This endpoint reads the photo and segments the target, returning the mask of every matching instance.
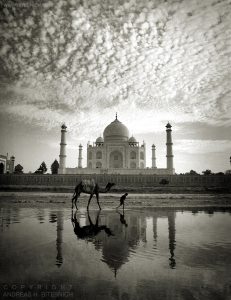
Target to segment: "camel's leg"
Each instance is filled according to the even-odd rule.
[[[99,202],[99,195],[100,194],[96,193],[96,197],[99,208],[101,211],[101,208]]]
[[[87,209],[88,211],[89,207],[91,200],[93,196],[93,194],[91,194],[89,200],[88,201]]]
[[[75,191],[72,197],[72,201],[75,197],[76,193]]]
[[[91,219],[89,212],[89,210],[87,211],[88,215],[88,218],[90,226],[94,226],[94,225]]]
[[[74,201],[75,201],[78,195],[77,196],[78,192],[78,188],[76,185],[75,190],[72,197],[72,210],[74,206]]]
[[[100,210],[99,210],[97,214],[97,216],[95,226],[98,227],[99,220]]]
[[[77,202],[78,198],[80,195],[80,193],[78,193],[77,195],[76,193],[75,202],[75,206],[78,211],[77,205]]]
[[[74,228],[74,219],[73,210],[73,206],[72,208],[71,221]]]
[[[76,193],[75,192],[72,198],[72,208],[73,210],[74,202],[74,201],[76,197]]]

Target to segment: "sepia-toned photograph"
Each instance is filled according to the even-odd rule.
[[[67,300],[231,300],[231,19],[231,0],[0,0],[0,300],[50,299]]]

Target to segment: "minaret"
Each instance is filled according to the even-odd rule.
[[[59,166],[59,174],[65,174],[66,164],[66,128],[67,128],[65,124],[64,123],[61,127],[61,141],[60,145]]]
[[[169,170],[173,170],[173,156],[172,145],[173,145],[172,141],[172,137],[171,132],[172,132],[171,127],[172,127],[168,121],[168,124],[166,126],[166,135],[167,133],[166,140],[167,152],[166,156],[167,158],[167,169]]]
[[[157,168],[156,165],[156,149],[154,143],[152,146],[152,168]]]
[[[146,144],[144,140],[143,140],[144,154],[144,168],[146,168]]]
[[[11,155],[10,160],[9,173],[13,173],[14,172],[14,168],[15,158],[16,157],[12,156]]]
[[[82,148],[83,148],[81,144],[79,146],[79,151],[78,164],[78,168],[82,168]]]

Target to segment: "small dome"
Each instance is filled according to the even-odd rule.
[[[103,143],[104,141],[102,137],[101,136],[96,139],[96,143]]]
[[[166,126],[166,128],[171,128],[172,127],[170,123],[168,122]]]
[[[127,127],[121,122],[116,118],[116,119],[108,125],[105,129],[103,134],[105,142],[106,141],[116,140],[123,141],[127,141],[129,136],[129,132]]]
[[[128,142],[131,143],[137,143],[137,141],[133,136],[129,138]]]

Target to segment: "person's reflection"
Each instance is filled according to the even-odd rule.
[[[89,225],[81,226],[80,225],[77,218],[77,210],[73,215],[73,210],[72,213],[72,217],[71,219],[74,230],[74,232],[79,239],[85,239],[92,238],[96,236],[102,231],[104,231],[107,235],[108,236],[112,236],[113,234],[111,230],[105,225],[99,225],[99,221],[100,211],[99,209],[96,219],[95,224],[93,223],[89,213],[89,211],[87,211],[89,223]]]
[[[121,224],[125,226],[126,227],[128,227],[128,225],[125,219],[125,216],[124,211],[123,209],[123,214],[121,214],[118,210],[116,211],[120,216],[120,220]]]
[[[168,220],[169,238],[169,249],[171,257],[169,259],[170,262],[169,263],[170,268],[174,269],[176,265],[176,262],[174,257],[175,243],[176,243],[175,238],[175,231],[176,233],[175,224],[175,212],[169,212],[168,215]]]

